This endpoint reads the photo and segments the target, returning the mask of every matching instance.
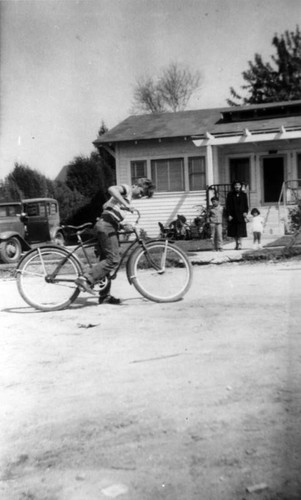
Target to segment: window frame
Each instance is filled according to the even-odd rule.
[[[181,192],[181,193],[186,191],[185,172],[185,157],[167,157],[165,158],[154,158],[150,160],[151,177],[153,181],[156,186],[156,192],[161,193],[176,193]],[[158,179],[157,169],[160,162],[164,162],[167,163],[167,174],[168,172],[167,185],[168,189],[160,189]],[[174,162],[178,162],[181,161],[180,170],[180,177],[181,189],[171,189],[172,185],[172,175],[170,170],[172,166],[171,163]],[[156,169],[156,172],[153,170]]]
[[[147,160],[145,159],[139,159],[134,160],[131,160],[130,163],[130,173],[131,183],[132,185],[135,184],[138,179],[142,177],[147,177]],[[138,174],[137,172],[138,165],[134,165],[139,163],[143,163],[142,167],[144,172],[143,175]],[[136,170],[134,173],[136,174],[134,175],[133,176],[133,172],[134,168]]]
[[[197,156],[189,156],[188,159],[188,191],[190,192],[201,191],[206,190],[206,156],[204,155],[199,155]],[[203,180],[202,186],[198,188],[194,189],[192,189],[192,182],[193,184],[192,177],[194,175],[198,175],[202,176]],[[203,172],[198,173],[196,172],[190,172],[192,166],[191,163],[195,160],[201,160],[201,165]]]

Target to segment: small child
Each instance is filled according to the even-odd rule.
[[[260,214],[259,210],[257,208],[253,208],[251,212],[252,218],[253,243],[253,247],[254,249],[258,249],[262,248],[261,240],[261,236],[263,231],[263,226],[264,222],[263,218]]]
[[[209,219],[211,230],[211,237],[215,251],[221,251],[223,250],[222,246],[223,242],[222,234],[223,212],[223,207],[219,203],[219,199],[216,197],[212,197],[211,200],[212,205],[209,209]]]

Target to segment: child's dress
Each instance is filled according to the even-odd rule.
[[[262,233],[263,231],[263,227],[264,221],[262,216],[258,215],[258,216],[252,218],[252,229],[253,233],[255,232]]]
[[[259,215],[257,216],[253,216],[252,221],[253,241],[253,248],[255,249],[259,248],[260,250],[262,247],[261,241],[261,237],[264,227],[264,218]]]

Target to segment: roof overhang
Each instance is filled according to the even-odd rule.
[[[254,143],[266,141],[286,140],[295,139],[301,139],[301,127],[290,129],[286,129],[283,125],[278,130],[251,131],[248,129],[238,132],[229,132],[221,133],[207,132],[203,135],[198,137],[192,137],[193,143],[198,147],[212,145],[220,145]]]

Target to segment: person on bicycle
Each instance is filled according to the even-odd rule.
[[[138,199],[144,197],[152,197],[155,187],[150,179],[140,177],[132,187],[126,184],[111,186],[108,190],[110,198],[103,206],[103,212],[93,228],[96,230],[97,239],[101,256],[99,262],[95,264],[81,276],[77,277],[76,284],[87,292],[94,295],[93,287],[96,282],[104,278],[112,272],[118,266],[120,259],[118,231],[124,219],[124,210],[132,212],[136,211],[131,204],[131,199]],[[108,289],[105,294],[99,296],[99,303],[109,303],[118,304],[122,301],[111,296]]]

